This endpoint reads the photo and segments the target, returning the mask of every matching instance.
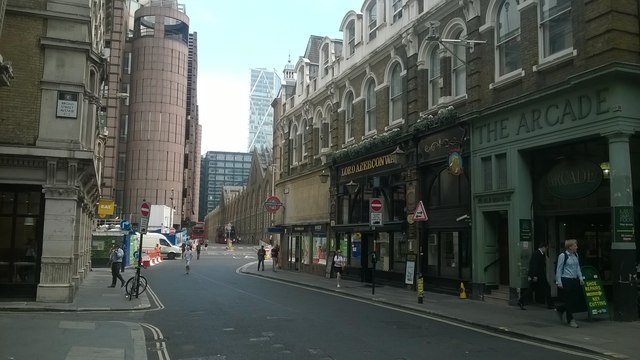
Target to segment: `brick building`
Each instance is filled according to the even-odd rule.
[[[0,187],[0,266],[0,297],[23,298],[46,302],[70,302],[90,267],[91,235],[96,203],[100,195],[100,181],[105,139],[104,123],[99,116],[100,93],[105,75],[103,67],[104,23],[104,1],[87,2],[69,1],[63,6],[43,1],[0,1],[1,26],[0,51],[5,61],[10,61],[14,78],[10,86],[0,88]]]

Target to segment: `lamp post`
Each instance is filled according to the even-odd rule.
[[[174,190],[175,189],[171,188],[171,194],[170,198],[171,202],[170,223],[168,227],[173,228],[174,216]]]

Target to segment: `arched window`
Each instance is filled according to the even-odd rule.
[[[429,107],[433,107],[438,105],[440,97],[440,46],[436,44],[431,50],[429,57],[429,95]]]
[[[290,165],[294,165],[298,163],[299,159],[298,155],[299,151],[298,134],[298,128],[296,124],[292,124],[290,132],[290,141],[291,145],[290,154]]]
[[[372,79],[370,79],[366,87],[366,97],[365,101],[366,103],[365,134],[375,131],[377,127],[376,120],[376,104],[375,81]]]
[[[353,92],[349,91],[346,97],[345,104],[345,143],[354,138],[353,137],[353,131],[354,111],[353,106],[354,97]]]
[[[517,8],[517,0],[504,0],[499,8],[497,21],[496,34],[496,50],[498,62],[498,76],[502,76],[508,74],[521,68],[520,51],[520,14]]]
[[[390,118],[389,124],[402,119],[403,112],[402,101],[402,97],[403,91],[402,86],[401,67],[399,63],[396,63],[393,67],[391,71],[389,92],[390,102]]]
[[[300,136],[300,150],[301,148],[300,156],[301,162],[305,162],[307,153],[306,145],[306,141],[305,137],[307,126],[308,123],[306,119],[304,119],[301,124],[300,133],[299,138]]]
[[[451,73],[452,95],[455,97],[461,96],[466,93],[466,68],[465,64],[466,58],[466,46],[453,46],[454,56],[451,57],[452,60]],[[463,32],[464,31],[460,30],[452,37],[455,39],[461,39]]]
[[[328,149],[331,144],[330,121],[330,116],[331,112],[330,107],[326,107],[324,113],[324,115],[321,119],[320,138],[321,136],[321,149]]]
[[[348,23],[347,28],[347,55],[350,56],[354,54],[355,52],[356,33],[355,28],[355,20],[352,20]]]

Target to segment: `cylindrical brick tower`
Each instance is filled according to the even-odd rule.
[[[180,224],[184,178],[185,134],[187,119],[187,83],[189,19],[175,1],[152,2],[150,6],[140,8],[134,15],[134,38],[132,44],[132,71],[129,120],[130,122],[127,154],[125,194],[125,206],[132,215],[133,223],[139,222],[139,207],[143,200],[156,205],[165,205],[175,209],[172,224]]]

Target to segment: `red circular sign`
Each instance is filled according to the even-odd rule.
[[[379,199],[371,199],[370,203],[370,207],[372,212],[379,212],[382,210],[383,206],[382,201]]]
[[[140,211],[142,216],[144,217],[148,217],[150,213],[150,205],[148,202],[144,202],[141,204]]]
[[[264,205],[265,208],[268,212],[273,213],[277,212],[282,205],[283,205],[279,198],[276,196],[270,196],[265,200]]]

